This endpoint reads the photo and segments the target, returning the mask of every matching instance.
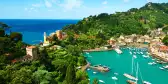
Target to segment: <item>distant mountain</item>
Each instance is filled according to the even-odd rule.
[[[86,18],[85,18],[74,25],[69,25],[63,28],[63,31],[67,31],[65,32],[71,31],[72,33],[72,31],[77,34],[81,34],[81,33],[89,35],[104,35],[106,38],[107,39],[112,36],[116,36],[116,37],[122,34],[127,35],[135,33],[136,34],[146,34],[150,32],[150,30],[156,29],[168,24],[168,3],[147,3],[146,5],[138,9],[137,8],[133,8],[129,10],[126,12],[117,12],[114,14],[112,14],[102,13],[96,16],[90,16]]]

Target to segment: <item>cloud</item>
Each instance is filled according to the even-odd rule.
[[[129,2],[131,0],[124,0],[124,2]]]
[[[63,3],[59,5],[65,9],[63,10],[67,10],[68,11],[74,9],[72,8],[77,8],[81,7],[82,3],[82,0],[64,0],[64,3]]]
[[[109,2],[105,1],[101,3],[103,4],[104,5],[105,5]]]
[[[52,7],[52,3],[51,3],[47,0],[45,0],[45,6],[49,8]]]
[[[26,11],[29,9],[27,8],[23,9]]]
[[[32,4],[33,7],[41,7],[41,4]]]

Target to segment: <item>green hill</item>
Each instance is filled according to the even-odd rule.
[[[129,35],[134,33],[137,34],[146,34],[150,32],[150,30],[152,30],[163,26],[167,24],[168,24],[168,3],[147,3],[146,5],[138,9],[137,8],[133,8],[129,10],[126,12],[117,12],[114,14],[101,13],[101,14],[93,16],[88,16],[90,17],[85,18],[74,25],[69,25],[63,28],[64,31],[67,32],[72,31],[77,34],[83,34],[96,36],[102,34],[100,35],[104,35],[105,39],[109,39],[112,36],[117,37],[122,34],[125,35]]]

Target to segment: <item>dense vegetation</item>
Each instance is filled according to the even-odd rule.
[[[114,37],[118,37],[119,35],[123,35],[138,34],[142,34],[142,35],[150,33],[150,29],[151,30],[162,27],[168,24],[168,3],[147,3],[146,5],[138,9],[137,8],[133,8],[129,10],[126,12],[117,12],[114,14],[112,14],[102,13],[96,16],[90,16],[78,22],[77,24],[65,26],[63,30],[66,31],[71,31],[77,34],[84,34],[93,36],[102,37],[107,40],[108,39],[113,36]]]
[[[25,51],[26,44],[22,42],[22,34],[15,32],[11,32],[10,35],[5,34],[6,29],[10,28],[9,26],[3,23],[0,23],[0,84],[88,84],[88,76],[86,72],[76,69],[76,67],[85,65],[86,61],[82,54],[82,49],[87,49],[99,47],[106,44],[106,40],[112,37],[116,38],[120,35],[141,34],[148,34],[152,30],[157,28],[162,27],[168,24],[168,3],[156,4],[158,3],[148,3],[143,7],[139,9],[133,8],[125,12],[116,12],[115,14],[111,14],[103,13],[96,16],[90,16],[80,21],[76,24],[67,26],[63,28],[63,31],[67,33],[67,38],[61,41],[56,37],[51,38],[52,42],[50,46],[46,47],[40,47],[38,44],[39,50],[39,59],[31,62],[18,62],[14,64],[10,61],[16,58],[24,56],[26,54]],[[54,45],[59,45],[63,47],[62,49],[49,49]],[[93,84],[98,84],[98,79],[93,80]],[[168,30],[166,27],[162,31],[167,32]],[[168,41],[166,40],[163,42],[168,43]]]

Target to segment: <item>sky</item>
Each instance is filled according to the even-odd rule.
[[[0,0],[0,19],[81,19],[85,17],[87,17],[91,15],[96,15],[102,13],[111,13],[120,12],[129,10],[131,8],[139,8],[143,6],[147,3],[150,2],[159,3],[163,3],[168,2],[168,0]]]

